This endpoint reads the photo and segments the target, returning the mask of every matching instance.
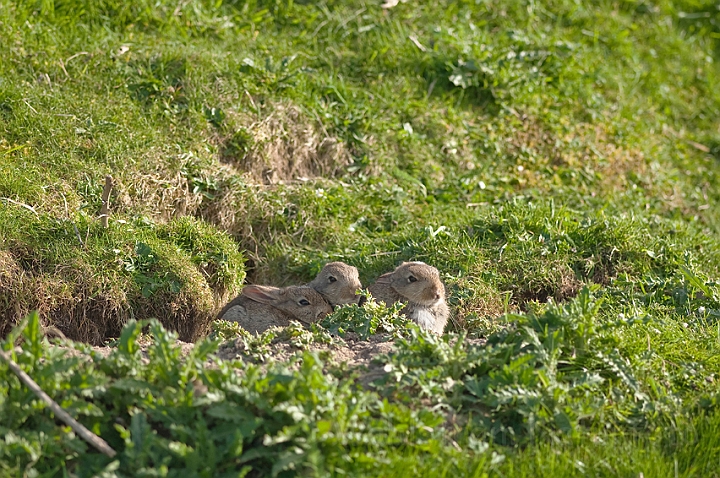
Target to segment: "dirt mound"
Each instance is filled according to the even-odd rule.
[[[164,287],[148,297],[143,297],[137,286],[110,274],[103,276],[93,273],[91,265],[80,258],[62,265],[44,267],[31,261],[23,267],[7,251],[0,251],[0,336],[4,337],[19,321],[33,310],[37,310],[44,328],[56,328],[69,339],[100,346],[109,338],[118,337],[123,327],[130,318],[143,319],[158,318],[166,328],[177,331],[183,341],[195,341],[206,334],[215,307],[212,293],[198,270],[192,264],[175,264],[174,270],[182,271],[185,281],[180,291],[174,291]]]
[[[37,276],[25,275],[19,290],[15,290],[13,294],[0,292],[0,300],[3,305],[3,336],[23,317],[33,310],[38,310],[43,327],[55,327],[70,339],[96,345],[100,345],[110,338],[119,336],[121,329],[131,317],[144,318],[157,317],[167,328],[178,331],[182,340],[193,341],[204,335],[211,318],[212,298],[196,297],[191,293],[165,294],[159,300],[157,296],[150,300],[135,298],[134,302],[142,302],[133,308],[125,292],[114,286],[104,290],[91,289],[81,281],[41,274]]]

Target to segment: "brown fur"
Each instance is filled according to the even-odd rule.
[[[449,316],[449,310],[445,298],[445,290],[437,269],[422,262],[404,262],[392,272],[381,275],[374,284],[368,287],[369,293],[378,300],[390,305],[396,302],[407,303],[402,312],[424,328],[431,330],[438,334],[442,334]]]
[[[249,285],[243,289],[241,294],[225,306],[218,315],[219,319],[235,321],[251,333],[261,333],[273,326],[288,326],[291,320],[298,320],[308,325],[320,320],[332,311],[331,307],[318,292],[308,286],[292,286],[281,288],[267,286]]]
[[[341,262],[331,262],[326,264],[314,280],[306,285],[321,293],[325,300],[333,306],[354,303],[358,303],[361,296],[355,292],[362,288],[357,268]]]

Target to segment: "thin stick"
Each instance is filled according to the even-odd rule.
[[[66,59],[64,63],[68,63],[72,60],[80,56],[85,55],[89,55],[89,53],[87,52],[82,51],[73,55]]]
[[[28,106],[28,108],[36,114],[39,114],[28,102],[26,99],[21,100]]]
[[[33,207],[21,202],[16,201],[6,197],[1,197],[0,199],[7,201],[11,203],[25,208],[32,212],[37,216],[39,216],[37,212]]]
[[[110,447],[105,440],[93,433],[80,423],[78,422],[64,410],[38,386],[36,382],[21,369],[10,357],[5,351],[0,350],[0,357],[6,361],[9,367],[28,388],[38,397],[47,404],[55,416],[72,428],[82,438],[104,454],[112,458],[117,454],[115,450]]]
[[[84,244],[80,235],[77,227],[74,222],[72,224],[77,238],[81,246],[84,246]]]
[[[248,91],[246,90],[245,89],[245,93],[248,97],[252,106],[256,113],[257,118],[259,119],[260,115],[260,112],[255,103],[252,97]]]
[[[420,43],[416,35],[410,33],[409,38],[415,45],[417,47],[423,52],[424,52],[428,51],[426,47]]]
[[[689,145],[703,152],[708,153],[710,152],[710,148],[707,146],[697,142],[690,140],[685,140]]]
[[[108,175],[105,178],[105,184],[102,196],[102,201],[101,214],[100,216],[102,227],[106,229],[108,228],[109,208],[109,198],[112,187],[112,176]]]
[[[376,257],[393,255],[402,253],[402,251],[389,251],[387,252],[379,252],[372,254],[370,254],[370,257]]]
[[[70,217],[69,212],[69,210],[65,195],[62,192],[61,194],[63,198],[65,209],[67,219],[72,223],[76,236],[81,246],[85,246],[80,235],[77,227]]]

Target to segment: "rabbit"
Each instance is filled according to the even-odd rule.
[[[358,303],[360,299],[361,295],[355,293],[362,288],[357,268],[341,262],[331,262],[326,264],[314,280],[306,285],[314,289],[322,295],[331,306],[335,306],[345,304]]]
[[[249,285],[242,290],[241,294],[223,307],[216,318],[240,323],[243,328],[252,333],[259,334],[274,326],[288,326],[291,320],[298,320],[307,325],[318,321],[332,312],[332,308],[317,291],[310,287],[304,286],[290,286],[283,288],[278,288],[269,286]]]
[[[403,262],[392,272],[381,275],[375,283],[368,287],[370,294],[378,300],[390,305],[398,301],[407,303],[401,312],[422,327],[442,335],[449,316],[449,309],[445,299],[445,288],[440,279],[439,272],[436,268],[421,262]]]

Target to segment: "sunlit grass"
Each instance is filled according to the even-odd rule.
[[[572,433],[558,411],[536,410],[520,391],[498,410],[517,413],[519,396],[544,424],[534,439],[492,443],[483,427],[463,429],[470,416],[464,384],[498,371],[470,369],[455,377],[457,389],[442,381],[462,352],[432,341],[406,346],[407,391],[397,382],[391,399],[408,425],[423,406],[409,398],[417,390],[444,390],[430,402],[458,414],[457,428],[426,448],[392,444],[356,449],[352,459],[309,452],[301,468],[311,473],[456,476],[710,476],[718,470],[716,388],[719,372],[720,175],[720,14],[713,2],[484,2],[460,1],[383,3],[351,0],[316,2],[273,0],[174,2],[69,1],[0,3],[0,332],[5,334],[32,309],[39,309],[43,324],[56,326],[69,336],[99,343],[118,336],[127,320],[154,317],[189,340],[205,333],[216,309],[247,280],[278,285],[306,282],[330,259],[357,265],[364,285],[404,260],[422,260],[438,267],[447,286],[453,315],[447,332],[500,340],[509,355],[496,363],[500,370],[527,352],[526,336],[505,337],[532,318],[552,316],[587,286],[601,305],[594,313],[590,352],[563,355],[559,366],[595,371],[611,385],[638,383],[637,393],[594,390],[611,412],[597,424],[569,413]],[[101,228],[98,218],[105,175],[113,175],[110,228]],[[538,385],[538,394],[553,390],[574,409],[581,401],[561,385]],[[16,474],[30,462],[20,451],[22,466],[0,459],[0,473]],[[528,414],[518,419],[518,429],[530,430]],[[309,372],[297,380],[320,380],[321,375]]]

